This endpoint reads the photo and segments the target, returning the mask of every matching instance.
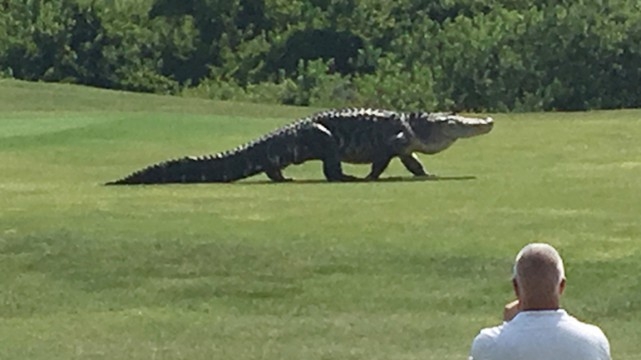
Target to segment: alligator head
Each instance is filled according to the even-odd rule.
[[[412,151],[417,151],[429,154],[433,154],[444,150],[460,138],[467,138],[485,134],[490,132],[493,127],[493,121],[492,117],[482,118],[466,117],[451,113],[410,113],[407,119],[415,135],[411,145]]]
[[[491,117],[483,118],[466,117],[454,114],[447,114],[440,113],[436,114],[433,114],[435,127],[441,131],[444,135],[454,139],[471,137],[485,134],[491,131],[493,127],[493,120]]]

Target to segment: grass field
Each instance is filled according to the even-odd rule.
[[[566,261],[568,284],[563,306],[576,317],[600,325],[610,338],[615,359],[637,359],[641,351],[641,250],[641,111],[497,115],[495,130],[487,136],[462,141],[437,156],[421,156],[428,170],[442,176],[444,180],[333,184],[310,181],[281,184],[266,183],[264,175],[235,184],[106,187],[100,185],[151,163],[182,155],[196,155],[228,149],[314,110],[227,103],[105,91],[73,86],[4,81],[0,86],[0,359],[465,359],[472,339],[480,328],[498,323],[503,305],[513,298],[509,282],[511,262],[517,250],[530,241],[546,241],[559,248]],[[299,179],[323,179],[319,162],[286,169],[286,174]],[[409,176],[398,161],[383,176]],[[346,171],[364,176],[369,168],[349,165]]]

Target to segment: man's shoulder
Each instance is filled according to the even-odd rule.
[[[497,338],[501,333],[504,327],[505,323],[504,324],[492,327],[485,328],[480,331],[475,338],[472,344],[472,354],[487,353],[487,350],[493,347],[495,343]]]
[[[565,323],[567,328],[579,335],[595,340],[600,341],[608,342],[607,338],[601,328],[595,325],[581,321],[571,315],[567,315]]]
[[[493,339],[495,338],[502,332],[504,327],[506,323],[497,326],[484,328],[480,330],[479,335],[478,333],[477,338],[484,339]]]
[[[577,344],[578,347],[585,349],[591,349],[598,359],[611,359],[609,340],[601,328],[595,325],[581,321],[574,317],[569,315],[567,315],[564,322],[565,332],[569,343]],[[578,346],[579,343],[583,345]]]
[[[505,322],[498,326],[483,328],[474,339],[469,359],[481,359],[490,358],[510,347],[517,347],[528,348],[531,344],[531,339],[536,338],[540,341],[553,343],[559,339],[566,339],[566,344],[581,344],[582,351],[589,351],[589,349],[599,354],[596,358],[601,359],[609,359],[609,342],[603,331],[597,326],[583,322],[562,311],[557,313],[556,321],[541,318],[542,313],[525,314],[521,315],[509,322]]]

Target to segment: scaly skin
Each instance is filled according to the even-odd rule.
[[[155,164],[136,172],[122,179],[107,183],[106,185],[220,182],[232,182],[264,172],[272,181],[289,181],[282,175],[282,170],[291,164],[299,164],[311,160],[322,160],[323,172],[328,181],[352,181],[360,179],[343,173],[341,163],[372,164],[372,168],[365,180],[377,180],[393,158],[399,157],[404,166],[413,174],[419,176],[428,175],[414,153],[434,154],[446,149],[458,139],[480,135],[490,132],[493,126],[492,118],[470,118],[448,113],[400,112],[372,109],[340,109],[320,112],[280,128],[251,142],[221,153],[197,157],[185,157]]]

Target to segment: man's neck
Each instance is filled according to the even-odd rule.
[[[544,302],[530,302],[521,300],[520,305],[520,311],[537,311],[552,310],[556,310],[560,309],[560,304],[558,301]]]

